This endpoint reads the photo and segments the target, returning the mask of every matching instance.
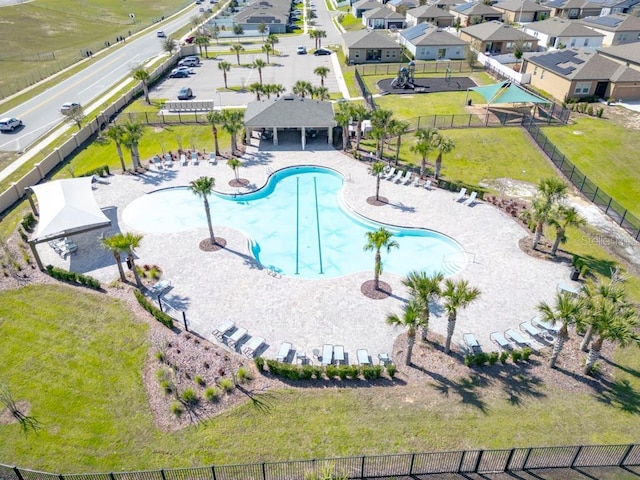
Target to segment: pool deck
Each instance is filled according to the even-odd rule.
[[[195,166],[174,166],[169,170],[150,171],[144,175],[113,175],[94,185],[96,199],[114,223],[104,234],[131,230],[121,219],[122,209],[135,198],[158,189],[184,185],[203,175],[216,177],[216,190],[227,193],[240,192],[262,187],[272,171],[288,166],[306,164],[330,167],[342,173],[345,179],[344,199],[349,206],[362,215],[387,224],[434,229],[456,239],[467,253],[468,265],[453,278],[463,278],[482,290],[481,298],[459,313],[454,340],[462,349],[462,334],[472,332],[485,352],[498,349],[489,339],[490,332],[515,328],[536,315],[535,307],[540,300],[552,301],[559,283],[570,284],[568,266],[529,257],[520,250],[517,242],[528,233],[509,216],[491,205],[479,201],[470,207],[454,201],[456,194],[438,189],[429,190],[381,181],[380,195],[389,199],[389,205],[376,207],[368,204],[365,199],[375,194],[375,178],[367,173],[369,163],[356,161],[325,144],[311,142],[304,151],[268,146],[257,148],[258,140],[253,138],[253,145],[248,146],[238,175],[251,181],[247,190],[229,187],[234,172],[223,160],[212,166],[205,161]],[[315,362],[313,350],[322,350],[323,344],[343,345],[351,363],[356,363],[355,350],[366,348],[375,364],[378,353],[391,353],[394,338],[404,330],[388,327],[384,320],[389,313],[400,312],[408,296],[399,276],[384,272],[381,279],[392,286],[393,295],[383,300],[371,300],[360,292],[361,283],[373,277],[372,270],[327,280],[304,280],[284,277],[273,278],[250,257],[246,238],[238,231],[215,225],[215,211],[211,211],[215,235],[227,239],[227,248],[217,252],[203,252],[198,247],[199,241],[208,237],[208,227],[170,234],[145,234],[137,254],[139,264],[158,264],[173,287],[166,295],[166,300],[172,307],[185,312],[191,329],[214,342],[213,329],[228,320],[248,330],[249,335],[265,337],[268,347],[260,352],[267,357],[274,358],[282,342],[291,342],[296,351],[304,353]],[[112,256],[99,247],[100,232],[93,231],[74,237],[80,249],[67,259],[60,259],[46,243],[38,246],[43,262],[91,275],[105,282],[113,281],[118,275]],[[433,305],[430,330],[446,335],[446,316],[441,306]]]

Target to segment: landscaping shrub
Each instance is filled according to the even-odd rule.
[[[527,348],[522,349],[521,353],[523,361],[529,361],[529,359],[533,351],[530,347],[525,347]]]
[[[522,352],[519,350],[515,350],[515,349],[511,351],[511,358],[514,363],[517,363],[522,357]]]
[[[169,394],[175,391],[174,383],[170,381],[165,379],[160,382],[161,387],[165,393],[165,394]]]
[[[217,392],[215,388],[211,387],[210,387],[208,388],[207,388],[204,395],[205,395],[206,400],[214,404],[217,400]]]
[[[341,380],[345,380],[347,377],[348,370],[346,365],[342,365],[338,367],[338,373],[337,371],[338,376]]]
[[[204,386],[205,385],[205,381],[200,375],[196,375],[194,378],[195,383],[200,386]]]
[[[110,172],[108,165],[102,165],[79,176],[86,177],[95,175],[100,177],[107,176],[111,173]]]
[[[386,365],[386,370],[388,375],[393,379],[398,368],[393,364],[390,363]]]
[[[324,370],[322,367],[318,366],[312,366],[312,368],[313,376],[317,379],[321,379],[324,372]]]
[[[184,409],[180,403],[176,401],[174,403],[173,401],[171,408],[171,412],[178,417],[179,417],[184,413]]]
[[[218,383],[220,387],[221,388],[227,393],[231,392],[235,387],[235,386],[232,380],[228,378],[221,378]]]
[[[474,364],[477,366],[481,366],[485,365],[488,361],[489,357],[487,353],[481,352],[476,354],[474,360]]]
[[[509,356],[509,353],[506,351],[502,351],[500,354],[499,359],[502,364],[504,364],[506,363]]]
[[[246,383],[252,379],[251,373],[248,369],[244,367],[240,367],[237,372],[236,376],[239,382],[242,384]]]
[[[466,354],[464,358],[464,362],[465,366],[471,366],[473,362],[473,354]]]
[[[173,320],[170,316],[163,312],[149,301],[138,289],[134,290],[134,294],[139,304],[157,320],[161,323],[169,328],[173,328]]]
[[[270,360],[266,360],[266,362],[269,372],[274,375],[279,375],[280,373],[280,362],[278,362],[274,360],[268,359]]]
[[[489,365],[494,365],[499,359],[499,353],[494,351],[494,352],[489,353],[488,360]]]
[[[254,362],[259,372],[260,372],[264,371],[265,359],[262,357],[256,357],[254,360]]]
[[[312,366],[308,365],[303,365],[300,370],[300,379],[305,380],[310,380],[313,376],[314,372]]]
[[[199,399],[195,393],[192,389],[185,389],[180,396],[180,401],[181,399],[182,403],[190,407],[194,407],[195,406],[199,403]]]
[[[64,281],[87,287],[96,290],[100,290],[101,288],[100,282],[96,279],[90,276],[85,275],[68,271],[48,264],[45,268],[47,273],[52,277],[58,280]]]
[[[337,377],[338,375],[339,370],[336,366],[332,365],[328,365],[325,370],[325,375],[326,373],[327,378],[331,379]]]
[[[366,365],[362,367],[362,373],[363,377],[367,380],[371,380],[376,379],[381,377],[382,371],[382,367],[379,365],[372,366],[370,365]]]
[[[353,379],[357,378],[359,374],[359,370],[358,366],[354,365],[348,365],[347,367],[346,365],[347,376],[348,378]]]
[[[21,225],[24,230],[27,231],[31,231],[33,227],[36,223],[36,220],[33,214],[33,213],[30,212],[24,216],[21,221]]]
[[[164,353],[165,352],[158,351],[154,354],[156,358],[159,362],[164,363],[166,359],[166,357]]]

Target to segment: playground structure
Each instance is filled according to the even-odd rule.
[[[402,88],[407,89],[409,88],[414,89],[415,61],[410,61],[407,67],[403,66],[399,68],[398,75],[391,83],[391,88]]]

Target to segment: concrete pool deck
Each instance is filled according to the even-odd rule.
[[[360,214],[381,222],[400,226],[429,228],[453,237],[467,251],[467,265],[454,279],[464,278],[482,291],[481,298],[459,313],[454,342],[462,347],[462,333],[472,332],[486,352],[497,348],[489,339],[490,332],[514,328],[536,315],[535,307],[541,300],[552,301],[559,283],[570,284],[568,266],[529,257],[519,249],[518,241],[528,233],[509,216],[491,205],[479,202],[469,207],[454,201],[456,194],[442,190],[405,186],[382,180],[380,194],[389,199],[389,205],[378,207],[369,205],[365,199],[375,194],[375,178],[367,172],[369,163],[356,161],[321,142],[308,144],[306,151],[290,150],[295,147],[257,146],[258,140],[254,138],[245,155],[238,175],[251,181],[247,189],[232,188],[227,184],[235,176],[224,158],[212,166],[205,161],[196,166],[174,166],[169,170],[150,171],[143,175],[114,175],[95,185],[96,200],[114,222],[104,235],[131,230],[121,219],[122,209],[135,198],[157,189],[188,185],[189,181],[204,175],[216,177],[216,190],[227,193],[241,192],[261,187],[272,171],[288,166],[306,164],[330,167],[342,173],[345,179],[343,193],[345,202]],[[393,296],[383,300],[370,300],[360,292],[361,283],[373,277],[373,256],[371,252],[371,270],[328,280],[303,280],[285,277],[273,278],[250,257],[247,239],[238,231],[216,225],[216,214],[212,211],[215,235],[227,239],[227,248],[217,252],[203,252],[198,247],[199,241],[209,236],[207,227],[169,234],[144,234],[137,253],[139,264],[159,265],[173,287],[166,295],[166,301],[177,310],[185,311],[191,329],[214,342],[213,329],[228,320],[248,330],[249,335],[264,337],[268,347],[262,352],[264,356],[274,358],[282,342],[291,342],[295,350],[312,358],[314,349],[321,350],[323,344],[343,345],[351,363],[355,363],[355,351],[365,347],[374,361],[379,353],[391,353],[394,340],[404,330],[388,327],[384,320],[389,313],[399,313],[408,296],[399,276],[384,272],[380,278],[392,286]],[[43,262],[91,275],[106,283],[116,279],[118,274],[112,256],[100,248],[98,230],[73,237],[80,249],[67,259],[60,259],[46,243],[38,246]],[[430,330],[446,335],[446,316],[441,306],[433,305]]]

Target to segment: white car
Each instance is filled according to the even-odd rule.
[[[158,31],[157,32],[157,37],[160,38],[164,38],[166,37],[166,33],[165,35],[164,31],[160,30]]]
[[[297,53],[298,55],[302,55],[307,54],[307,51],[305,46],[298,46],[297,49]]]
[[[4,118],[0,119],[0,131],[12,131],[22,126],[23,125],[22,121],[16,118],[10,117],[6,117],[8,118]]]

